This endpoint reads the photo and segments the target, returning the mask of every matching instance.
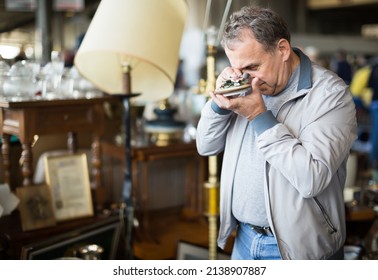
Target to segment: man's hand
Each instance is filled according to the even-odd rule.
[[[210,92],[210,95],[216,104],[221,108],[231,110],[240,115],[244,117],[250,121],[254,119],[258,115],[266,111],[265,103],[259,90],[259,78],[252,78],[252,93],[245,96],[235,97],[224,97],[223,95]],[[239,70],[228,67],[219,76],[217,80],[217,88],[219,88],[225,80],[232,79],[232,78],[236,79],[242,75],[242,74]]]

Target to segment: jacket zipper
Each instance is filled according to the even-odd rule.
[[[326,222],[331,229],[332,231],[329,233],[333,234],[333,233],[337,232],[337,230],[332,223],[330,219],[325,210],[321,204],[316,197],[315,199],[314,197],[314,200],[318,206],[321,211]]]

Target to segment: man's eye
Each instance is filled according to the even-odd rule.
[[[246,66],[245,71],[254,71],[258,70],[258,66],[256,65],[252,65],[247,67]]]

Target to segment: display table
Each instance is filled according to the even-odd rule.
[[[10,139],[12,135],[17,136],[21,144],[22,150],[20,161],[23,179],[22,184],[24,186],[32,185],[33,171],[32,165],[33,161],[32,146],[35,135],[42,135],[68,133],[68,150],[73,153],[76,152],[76,134],[86,132],[92,133],[92,174],[93,178],[92,187],[95,191],[94,201],[99,208],[102,205],[105,191],[102,185],[100,143],[100,137],[104,131],[104,114],[103,103],[112,99],[108,96],[91,98],[46,100],[30,100],[14,102],[0,99],[0,133],[2,137],[2,150],[4,173],[4,181],[10,185]],[[13,189],[18,186],[10,186]]]

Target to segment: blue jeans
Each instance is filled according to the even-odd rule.
[[[235,239],[231,257],[232,260],[281,260],[281,258],[276,240],[273,235],[265,235],[255,232],[248,224],[240,223],[238,227],[236,237]]]

